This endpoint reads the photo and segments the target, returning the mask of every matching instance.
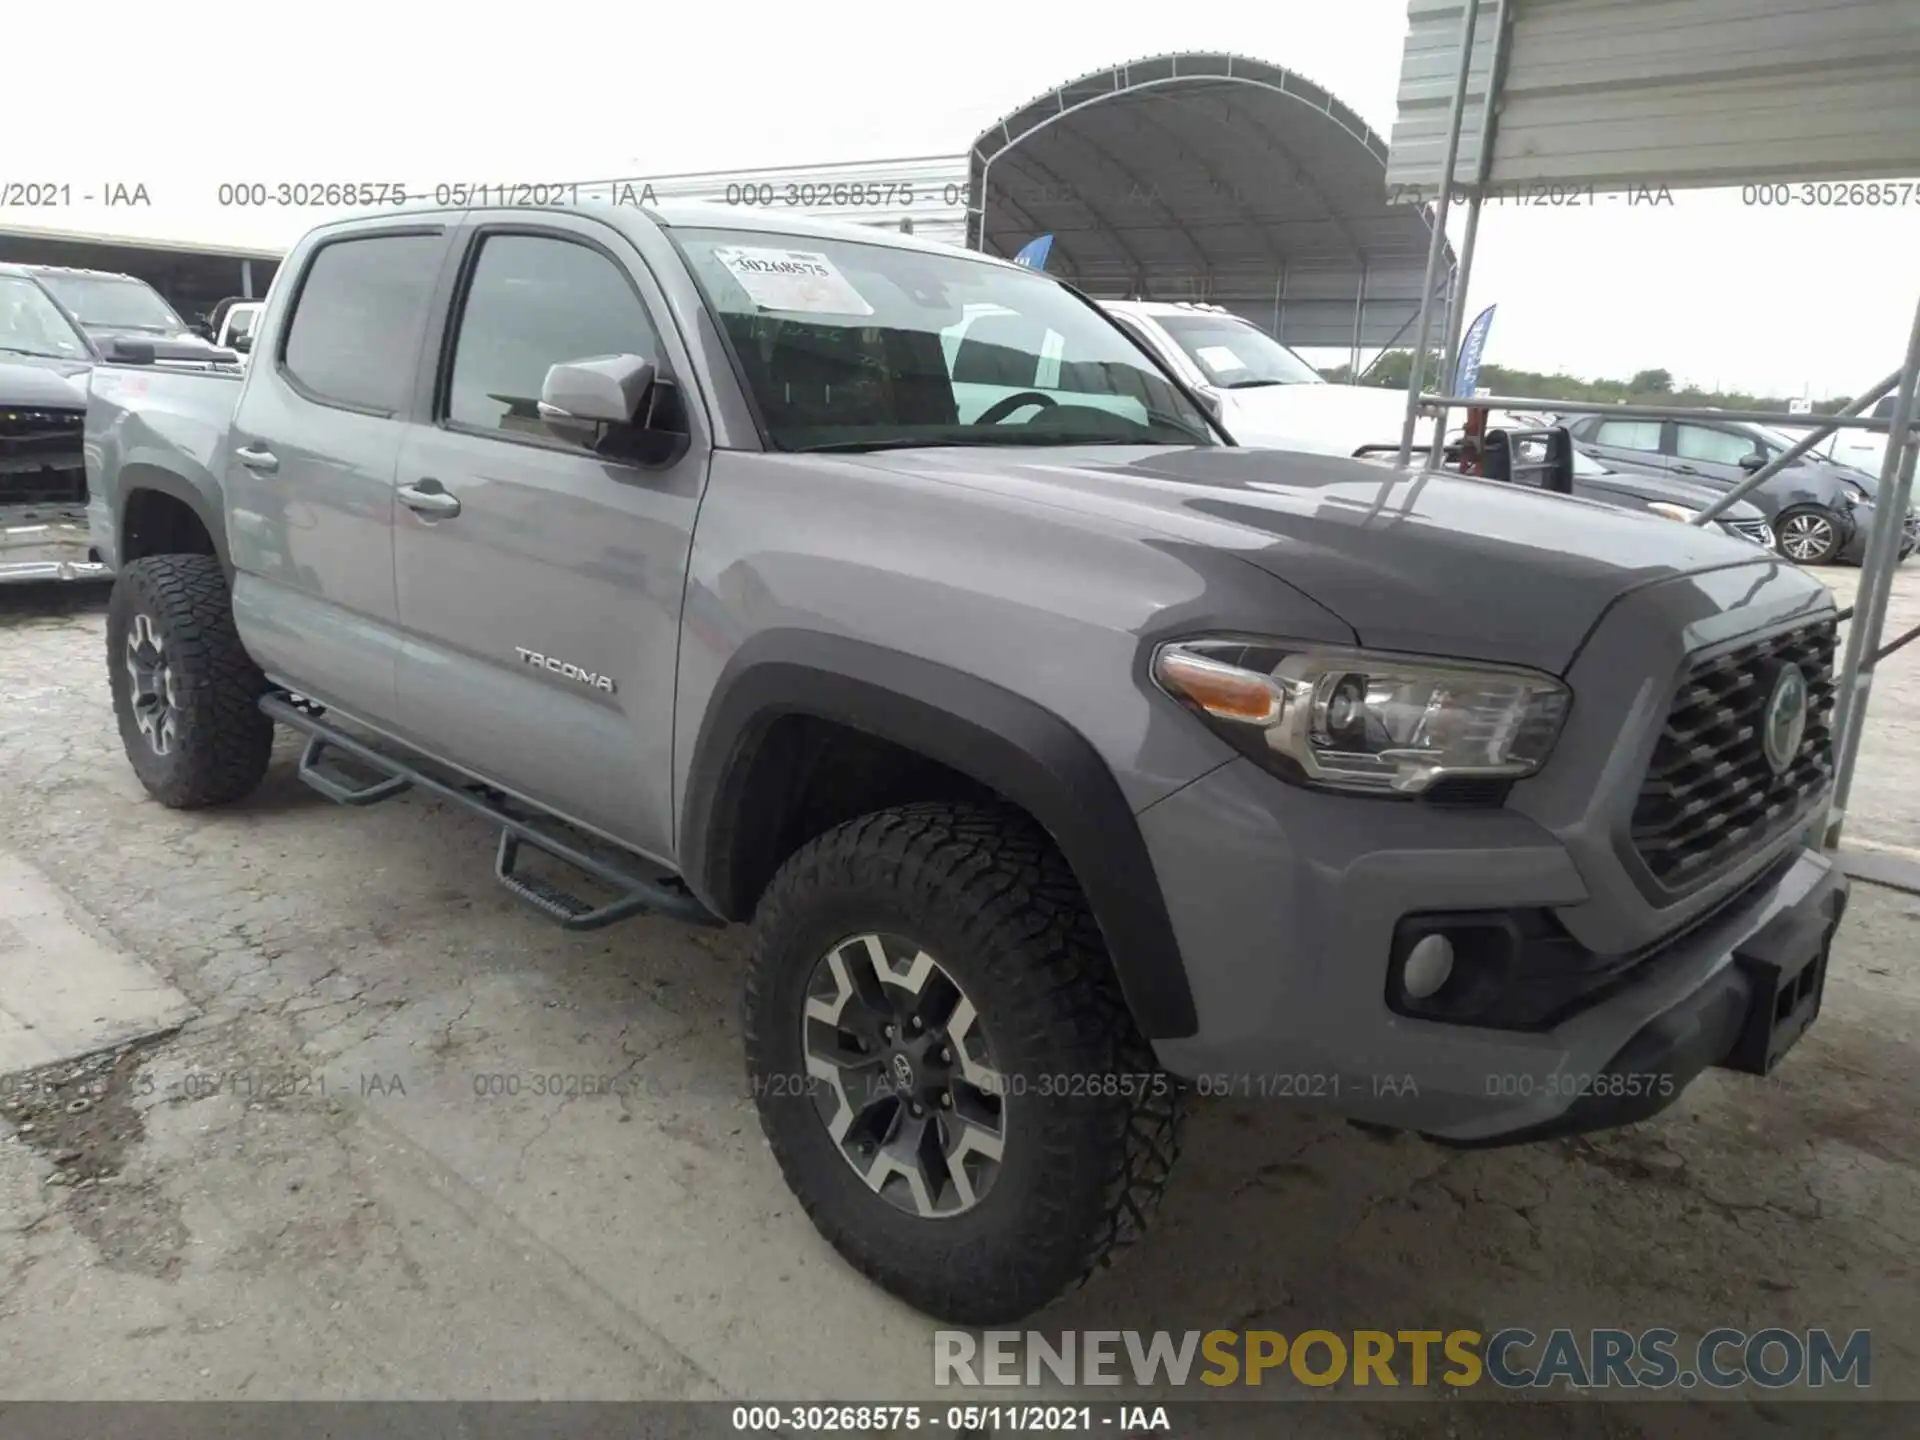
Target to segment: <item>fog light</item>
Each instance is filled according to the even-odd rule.
[[[1416,943],[1408,953],[1402,969],[1402,983],[1406,997],[1416,1000],[1426,999],[1439,991],[1451,976],[1454,964],[1454,948],[1450,940],[1441,934],[1430,934]]]

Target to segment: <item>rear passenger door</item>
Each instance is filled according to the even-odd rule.
[[[395,721],[399,624],[393,566],[394,477],[436,284],[451,241],[445,227],[346,229],[292,258],[299,271],[275,282],[292,293],[288,304],[264,331],[237,406],[222,466],[237,618],[250,652],[272,678],[374,725],[388,727]]]
[[[642,258],[620,231],[581,216],[477,220],[461,238],[435,382],[400,454],[395,540],[399,610],[408,637],[398,685],[406,732],[437,755],[662,860],[671,859],[671,713],[687,555],[710,446],[686,354]],[[596,453],[591,434],[562,434],[543,421],[537,408],[546,373],[554,364],[623,353],[652,358],[665,382],[657,398],[691,438],[679,460],[652,469]]]
[[[1718,488],[1728,488],[1746,478],[1748,472],[1739,462],[1764,448],[1751,436],[1739,431],[1705,424],[1675,422],[1672,455],[1668,465],[1669,473],[1683,479],[1710,484]]]

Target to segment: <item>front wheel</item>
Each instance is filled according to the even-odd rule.
[[[256,705],[269,684],[243,648],[233,622],[228,584],[217,558],[207,555],[171,554],[135,559],[117,573],[107,615],[107,654],[111,694],[123,744],[136,775],[148,792],[170,808],[195,808],[233,802],[254,790],[268,769],[274,726]]]
[[[1776,542],[1782,555],[1800,564],[1821,565],[1831,563],[1843,547],[1848,531],[1834,514],[1818,506],[1810,505],[1788,510],[1775,521]]]
[[[786,863],[760,902],[744,1007],[748,1067],[763,1128],[788,1183],[821,1233],[864,1275],[925,1313],[953,1323],[985,1326],[1028,1316],[1105,1265],[1147,1225],[1176,1157],[1184,1096],[1134,1027],[1080,888],[1046,836],[1024,816],[959,805],[919,804],[859,817],[807,844]]]

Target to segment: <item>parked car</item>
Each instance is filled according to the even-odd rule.
[[[175,365],[232,365],[237,358],[232,352],[219,349],[197,333],[148,283],[127,275],[40,265],[0,264],[0,275],[35,286],[67,320],[70,332],[78,333],[88,361],[101,361],[116,354],[116,347],[134,347],[127,356],[135,359],[150,352],[157,362]]]
[[[1399,441],[1404,422],[1406,391],[1328,382],[1299,355],[1250,322],[1218,306],[1179,302],[1101,301],[1102,308],[1195,391],[1238,444],[1351,457],[1359,446]],[[1416,428],[1416,448],[1431,446],[1433,420],[1422,416]]]
[[[221,300],[212,313],[209,322],[213,342],[217,347],[231,350],[243,355],[250,350],[253,331],[265,304],[261,300],[236,297]]]
[[[10,267],[0,267],[0,583],[90,579],[107,573],[93,552],[86,511],[88,498],[82,448],[87,373],[94,360],[90,344],[68,316],[34,280]]]
[[[1590,415],[1577,418],[1568,426],[1582,452],[1605,463],[1659,464],[1667,475],[1724,492],[1793,445],[1791,438],[1760,425],[1737,421],[1666,421]],[[1874,514],[1873,498],[1878,484],[1856,470],[1809,456],[1783,470],[1747,496],[1765,512],[1781,554],[1803,564],[1859,563]],[[1905,521],[1906,536],[1900,554],[1904,560],[1920,542],[1920,518],[1910,514]]]
[[[1872,432],[1855,429],[1841,429],[1818,446],[1815,453],[1832,462],[1853,468],[1877,479],[1884,469],[1889,437],[1888,432]],[[1890,394],[1881,398],[1869,413],[1876,419],[1891,421],[1897,396]]]
[[[583,930],[648,910],[694,922],[753,921],[742,1018],[749,1084],[772,1155],[814,1225],[862,1272],[929,1314],[966,1326],[1015,1321],[1098,1269],[1141,1231],[1169,1178],[1188,1092],[1272,1097],[1467,1146],[1536,1140],[1645,1119],[1711,1066],[1767,1074],[1814,1020],[1848,881],[1806,834],[1830,787],[1837,609],[1826,585],[1723,534],[1636,516],[1500,483],[1229,444],[1171,370],[1053,276],[911,236],[735,207],[408,210],[324,224],[292,249],[244,376],[96,366],[86,422],[95,518],[118,571],[105,627],[112,704],[131,769],[151,796],[178,809],[234,802],[262,782],[280,723],[307,735],[300,774],[332,799],[366,805],[417,788],[500,827],[495,875],[541,914]],[[613,890],[603,901],[520,870],[537,849]],[[1028,322],[946,341],[976,305]],[[1763,1115],[1765,1089],[1726,1092]]]
[[[1641,510],[1668,519],[1688,523],[1720,497],[1720,491],[1653,473],[1608,466],[1576,449],[1573,458],[1573,496],[1623,508]],[[1717,524],[1727,532],[1772,552],[1777,541],[1764,512],[1746,499],[1737,500],[1717,517]]]

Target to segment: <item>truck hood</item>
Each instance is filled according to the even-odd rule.
[[[1560,674],[1609,605],[1630,590],[1687,575],[1731,566],[1778,563],[1718,530],[1683,525],[1637,511],[1441,472],[1412,472],[1362,461],[1238,447],[1178,448],[1075,448],[1041,450],[927,449],[859,457],[861,463],[1082,513],[1099,522],[1126,524],[1187,544],[1230,552],[1281,580],[1339,616],[1369,647],[1527,665]]]
[[[50,357],[46,359],[0,354],[0,407],[84,408],[87,398],[86,377],[88,362],[76,362]]]
[[[1239,444],[1347,457],[1362,445],[1398,444],[1404,420],[1406,391],[1375,387],[1328,384],[1290,384],[1221,391],[1224,424]],[[1423,415],[1416,426],[1416,447],[1431,445],[1433,420]]]

